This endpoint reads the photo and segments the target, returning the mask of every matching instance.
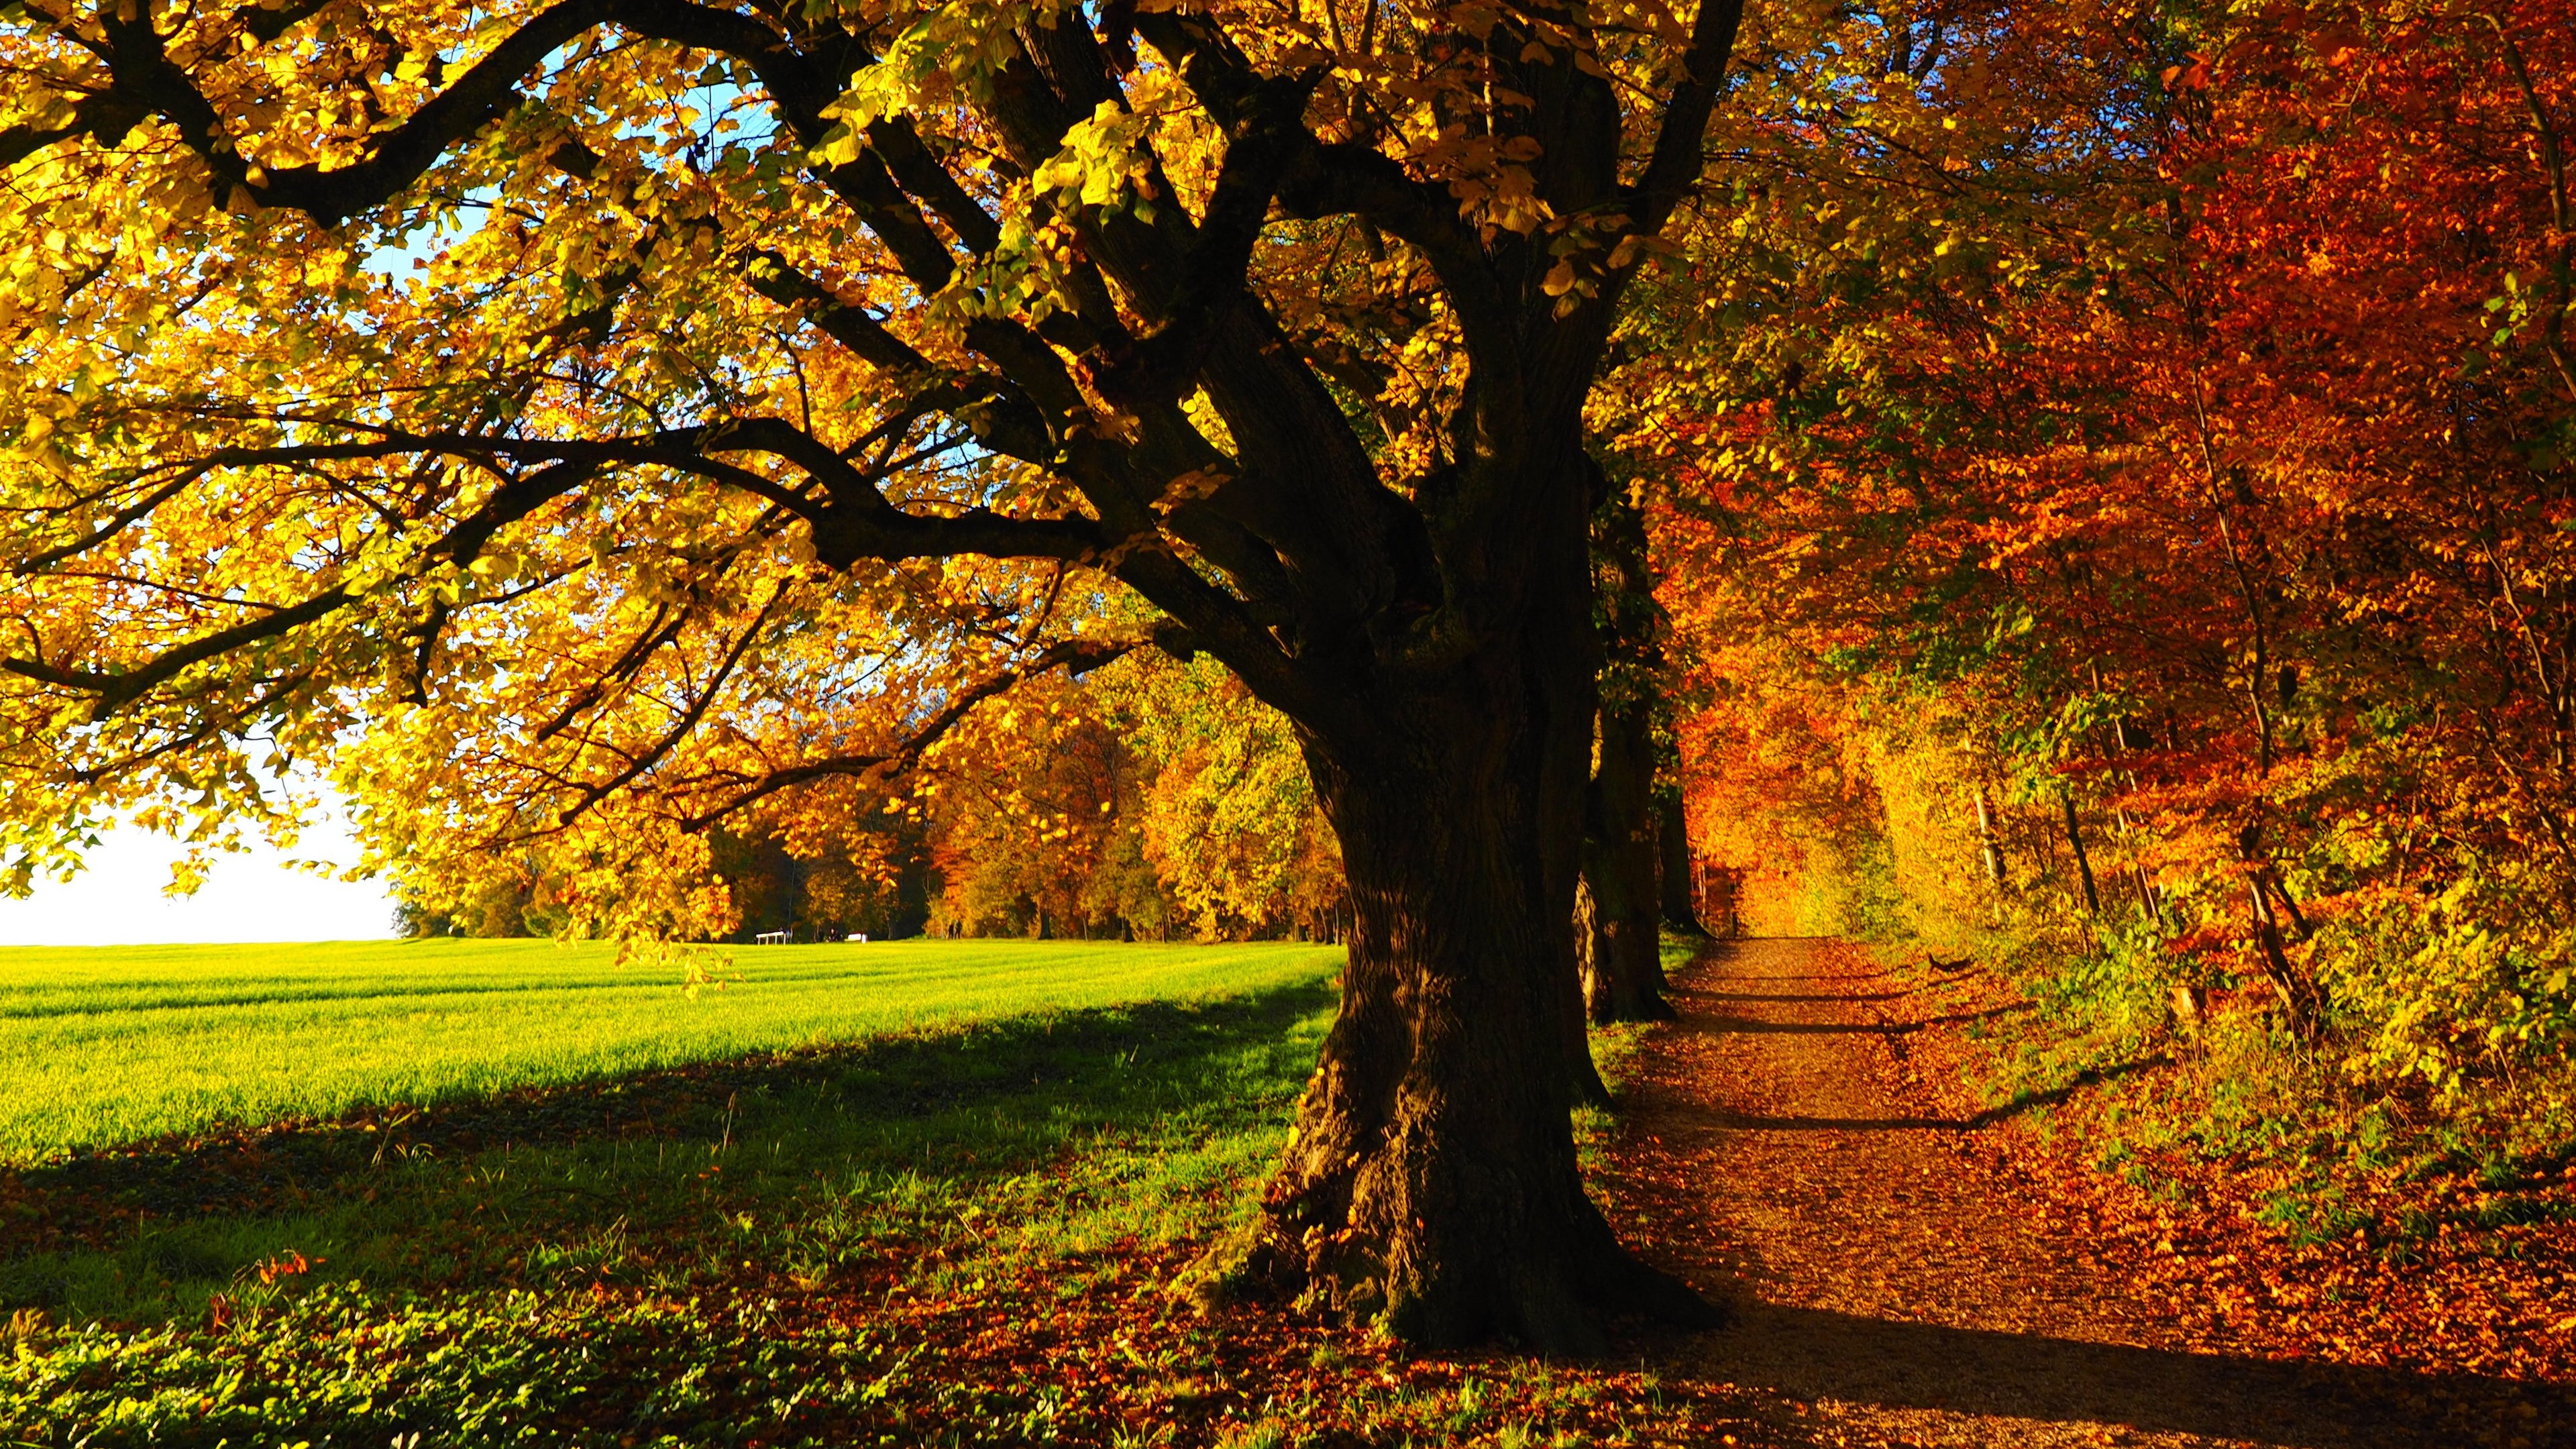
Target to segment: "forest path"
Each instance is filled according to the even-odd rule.
[[[2050,1232],[2038,1205],[1973,1138],[2000,1114],[1962,1115],[1904,1069],[1910,1038],[1970,1021],[1977,997],[1964,981],[1909,982],[1847,942],[1774,938],[1717,946],[1677,974],[1670,996],[1682,1019],[1649,1040],[1630,1076],[1622,1194],[1655,1258],[1737,1301],[1737,1325],[1695,1338],[1660,1367],[1669,1378],[1730,1383],[1784,1397],[1797,1408],[1785,1430],[1818,1444],[1875,1446],[2254,1445],[2331,1449],[2560,1442],[2576,1425],[2532,1421],[2532,1410],[2506,1382],[2313,1361],[2281,1362],[2187,1341],[2172,1320],[2125,1296],[2118,1248]]]

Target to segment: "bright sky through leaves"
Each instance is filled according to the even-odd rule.
[[[318,822],[290,853],[263,844],[215,859],[207,882],[190,898],[163,895],[180,848],[169,838],[130,828],[109,833],[87,859],[87,868],[70,883],[41,880],[28,900],[0,899],[0,946],[160,944],[383,939],[391,933],[392,894],[382,881],[341,882],[289,867],[289,859],[324,859],[343,866],[355,858],[356,847],[337,818]]]

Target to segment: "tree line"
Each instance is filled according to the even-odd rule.
[[[709,864],[730,909],[703,924],[706,937],[741,941],[776,930],[806,941],[916,936],[1137,940],[1341,940],[1350,908],[1331,831],[1318,809],[1285,721],[1209,662],[1180,662],[1158,654],[1133,654],[1077,679],[1053,674],[1014,691],[1009,708],[986,712],[942,738],[876,812],[839,831],[787,819],[711,832]],[[480,877],[447,877],[444,896],[407,899],[396,911],[399,934],[515,936],[607,932],[608,918],[572,918],[545,854],[532,851]]]

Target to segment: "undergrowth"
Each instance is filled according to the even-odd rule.
[[[1976,946],[2029,1003],[1971,1029],[1986,1051],[1981,1088],[1989,1105],[2044,1102],[2028,1119],[2043,1133],[2078,1133],[2095,1165],[2169,1201],[2196,1194],[2189,1180],[2215,1171],[2241,1187],[2259,1218],[2297,1245],[2361,1238],[2400,1261],[2446,1230],[2475,1232],[2575,1217],[2560,1181],[2576,1157],[2576,1074],[2565,1067],[2465,1074],[2441,1088],[2418,1077],[2366,1070],[2354,1047],[2368,1023],[2331,1018],[2320,1035],[2303,1041],[2289,1031],[2261,980],[2219,975],[2193,999],[2153,931],[2104,929],[2090,942],[1989,934]]]

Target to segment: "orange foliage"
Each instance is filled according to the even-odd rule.
[[[1646,318],[1630,393],[1653,398],[1621,438],[1671,481],[1657,544],[1704,713],[1685,728],[1701,848],[1789,880],[1820,855],[1859,884],[1851,908],[1953,940],[2008,924],[2165,941],[2135,963],[2142,990],[2266,979],[2369,1076],[2445,1085],[2576,1047],[2576,829],[2567,818],[2576,717],[2576,389],[2563,342],[2569,289],[2565,140],[2576,121],[2576,11],[2555,2],[2485,17],[2429,8],[2317,5],[2109,27],[1952,32],[1949,73],[1851,82],[1849,104],[1800,135],[1753,148],[1733,214],[1694,241],[1687,275]]]

